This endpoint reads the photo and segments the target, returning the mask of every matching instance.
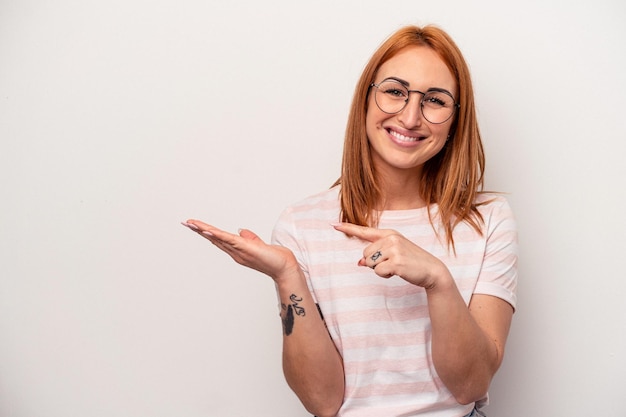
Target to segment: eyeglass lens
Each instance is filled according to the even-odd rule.
[[[438,91],[428,91],[421,98],[421,108],[422,114],[426,120],[434,124],[442,123],[448,120],[454,112],[455,108],[455,103],[453,98],[447,93]],[[398,82],[388,80],[381,83],[376,86],[375,99],[378,106],[385,113],[393,114],[401,112],[409,101],[409,90],[402,84]]]

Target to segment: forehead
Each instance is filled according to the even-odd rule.
[[[456,82],[453,75],[444,62],[434,50],[426,46],[412,46],[403,49],[394,56],[382,64],[378,70],[375,82],[379,82],[390,77],[395,77],[403,80],[409,82],[410,88],[421,89],[426,89],[434,87],[444,88],[452,92],[456,91]]]

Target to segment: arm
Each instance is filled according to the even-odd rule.
[[[238,263],[268,275],[273,279],[277,287],[281,305],[281,319],[283,323],[283,369],[287,382],[309,412],[320,417],[334,417],[343,401],[344,389],[344,379],[342,359],[330,337],[307,285],[304,275],[291,251],[281,246],[267,244],[249,230],[241,230],[239,235],[231,234],[196,220],[190,220],[183,224],[210,241],[233,258]]]
[[[277,283],[278,291],[281,302],[281,317],[283,321],[283,369],[287,382],[309,412],[319,417],[334,417],[342,404],[344,393],[344,377],[342,360],[327,330],[310,293],[302,272],[298,270],[299,272],[285,282]]]
[[[466,404],[479,400],[487,393],[490,383],[503,360],[504,348],[514,310],[506,301],[491,296],[477,294],[473,295],[468,308],[462,298],[455,284],[446,268],[437,279],[437,283],[427,290],[427,294],[433,335],[432,348],[434,365],[441,379],[459,403]]]
[[[373,268],[376,274],[384,278],[396,275],[413,284],[424,288],[428,298],[429,314],[432,326],[432,355],[434,365],[442,381],[454,396],[459,403],[470,403],[480,399],[485,395],[490,383],[502,360],[504,347],[510,325],[513,309],[508,303],[498,298],[484,295],[473,295],[468,309],[447,267],[438,259],[414,244],[393,230],[381,230],[342,223],[335,226],[337,230],[372,243],[364,249],[362,258],[358,261],[359,265]]]

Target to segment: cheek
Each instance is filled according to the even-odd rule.
[[[374,102],[370,100],[367,110],[365,123],[366,125],[366,131],[369,139],[377,131],[382,128],[381,125],[383,121],[390,117],[390,116],[380,110]]]
[[[432,142],[431,144],[432,148],[431,148],[435,155],[442,151],[446,144],[450,126],[442,126],[438,125],[436,126],[431,126],[431,136]]]
[[[451,129],[451,124],[452,123],[448,122],[441,125],[431,125],[431,131],[433,135],[434,136],[438,138],[436,139],[443,139],[444,143],[446,141]]]
[[[376,122],[374,113],[371,107],[371,102],[370,105],[367,110],[365,122],[366,132],[368,140],[369,141],[372,136],[373,136],[376,129]]]

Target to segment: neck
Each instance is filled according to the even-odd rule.
[[[381,188],[383,193],[382,197],[381,206],[381,210],[405,210],[425,207],[426,203],[420,195],[420,186],[419,188],[420,178],[419,174],[412,170],[408,172],[406,171],[399,173],[392,175],[381,175]]]

